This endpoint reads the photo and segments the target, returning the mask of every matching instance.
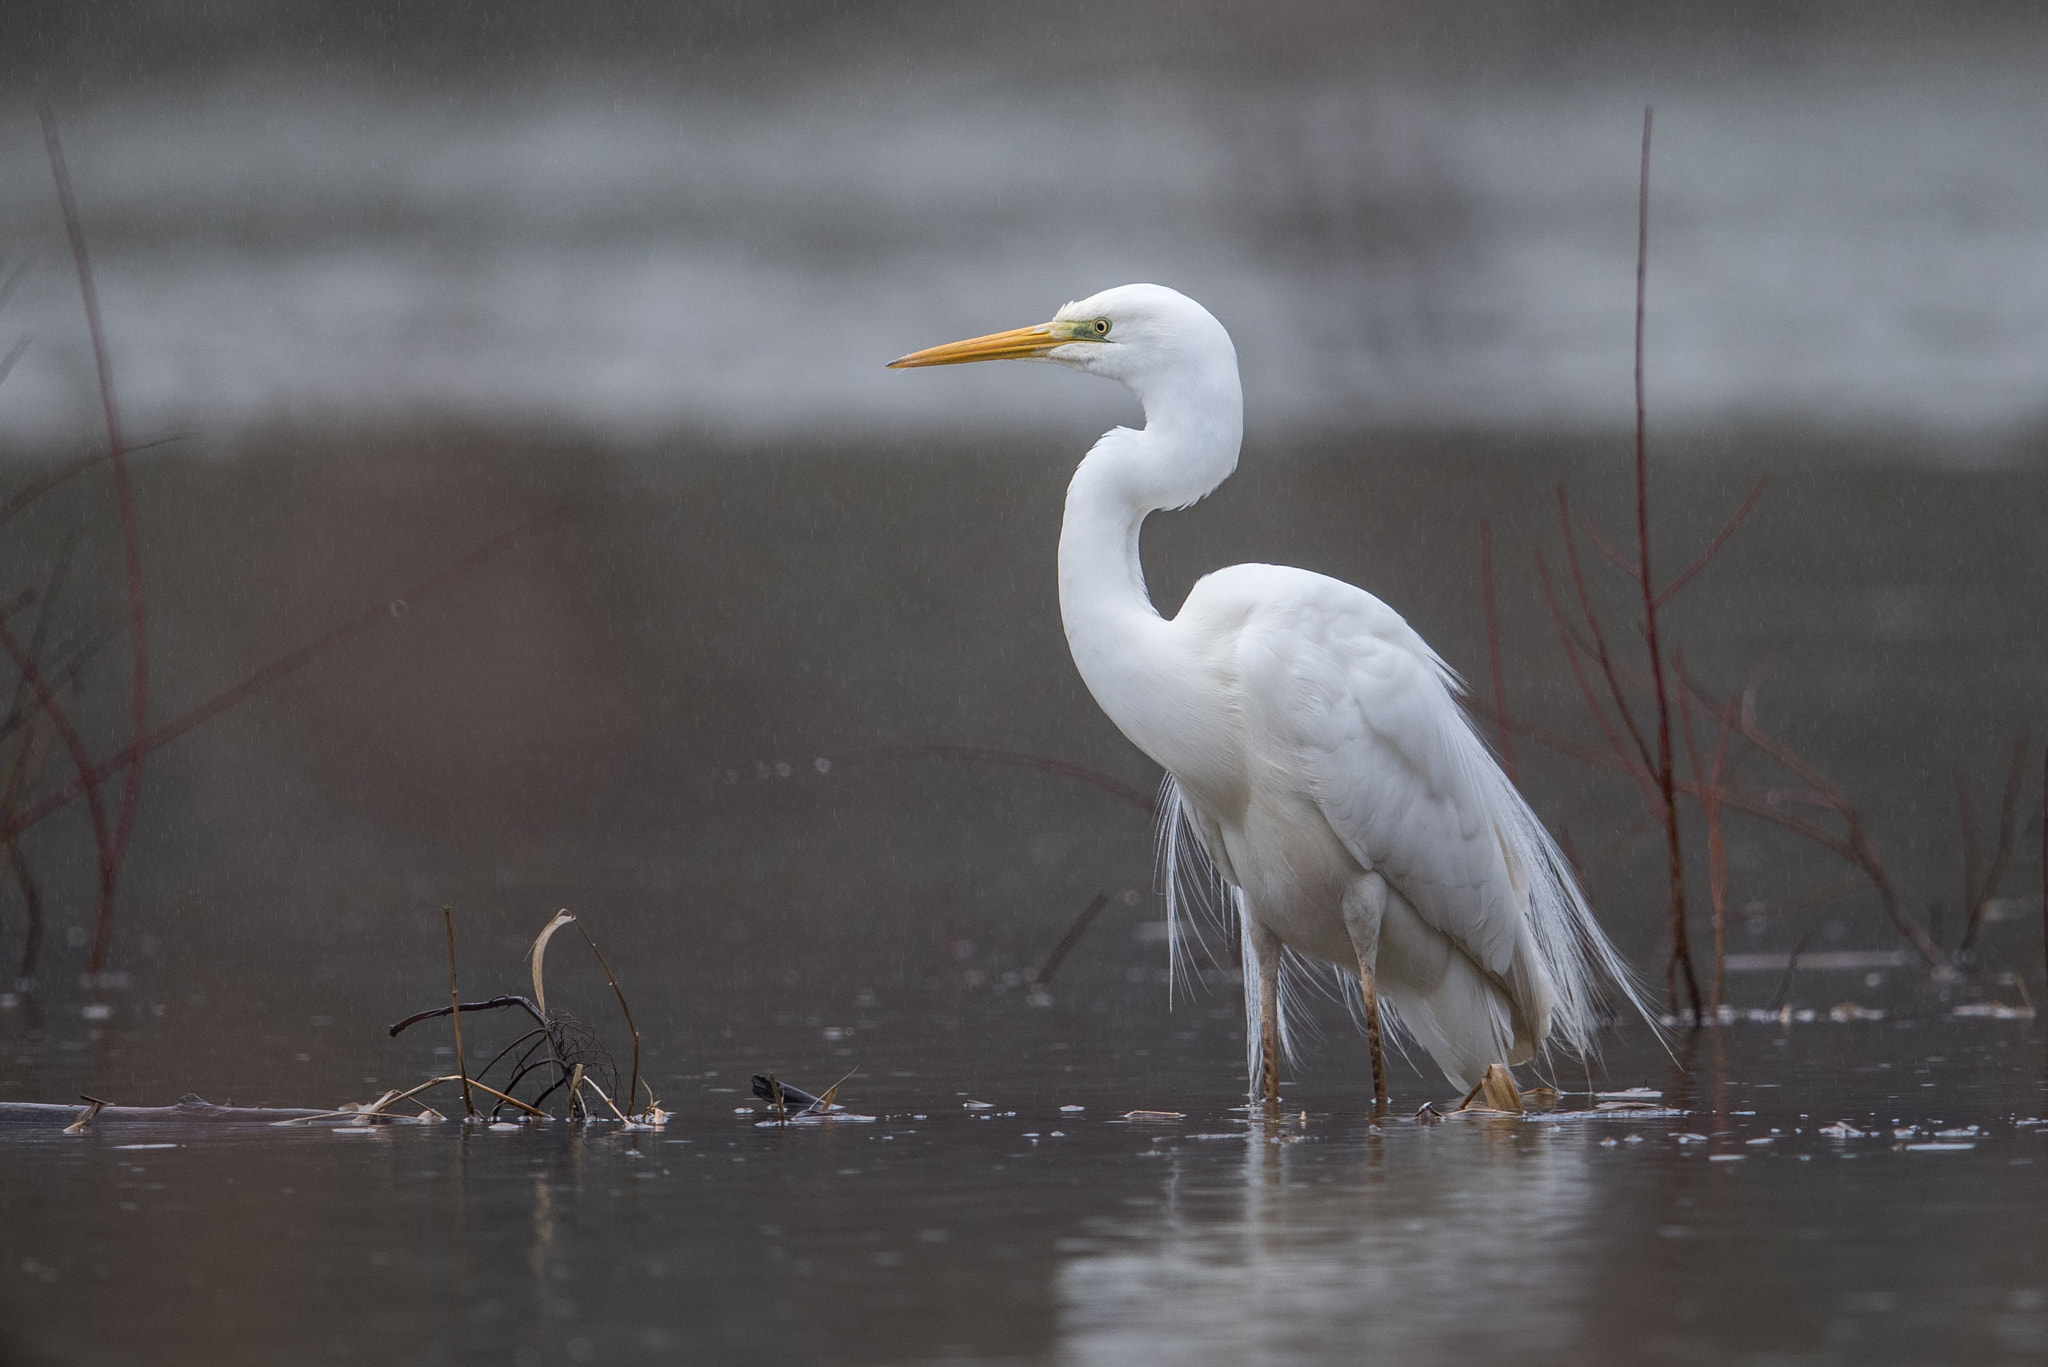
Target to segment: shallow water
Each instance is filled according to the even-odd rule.
[[[454,905],[465,997],[522,988],[526,945],[557,906],[578,912],[618,969],[645,1040],[643,1071],[676,1117],[663,1135],[409,1128],[348,1137],[269,1130],[0,1136],[0,1318],[12,1356],[32,1361],[610,1361],[629,1351],[714,1362],[777,1352],[817,1361],[1356,1361],[1366,1345],[1433,1357],[1448,1343],[1549,1360],[1968,1361],[2041,1352],[2048,1276],[2036,1222],[2043,1039],[2029,1021],[1944,1018],[1963,996],[1913,968],[1868,896],[1737,924],[1730,1001],[1818,1010],[1812,1023],[1731,1026],[1684,1045],[1682,1074],[1634,1027],[1611,1045],[1602,1085],[1653,1085],[1682,1119],[1368,1125],[1363,1047],[1333,1006],[1288,1098],[1308,1123],[1248,1144],[1238,1115],[1243,1011],[1227,970],[1169,1011],[1145,813],[1099,788],[1024,769],[864,756],[891,744],[964,744],[1054,756],[1147,791],[1156,780],[1072,678],[1053,603],[1051,548],[1070,451],[655,449],[435,431],[340,438],[263,434],[138,468],[151,540],[159,704],[171,714],[354,610],[391,601],[390,623],[153,756],[115,925],[113,982],[82,986],[93,903],[90,826],[76,810],[34,827],[22,847],[48,893],[35,981],[0,996],[0,1099],[338,1104],[448,1070],[450,1039],[438,1025],[389,1039],[386,1024],[447,999],[440,906]],[[1953,767],[1987,775],[2048,675],[2029,532],[2048,500],[2037,472],[1931,471],[1782,442],[1658,466],[1668,536],[1699,536],[1765,471],[1774,484],[1729,555],[1673,609],[1694,669],[1732,687],[1764,662],[1763,712],[1859,797],[1915,912],[1954,894]],[[1169,603],[1207,566],[1255,557],[1308,565],[1373,586],[1471,675],[1485,668],[1472,521],[1495,518],[1509,683],[1519,714],[1590,735],[1526,569],[1559,480],[1606,526],[1625,525],[1618,448],[1419,440],[1253,451],[1216,497],[1147,531],[1153,587]],[[1637,820],[1627,782],[1524,749],[1520,774],[1542,814],[1592,847]],[[843,1098],[877,1124],[778,1134],[732,1114],[755,1070],[815,1089],[857,1065]],[[1658,861],[1626,843],[1590,880],[1599,914],[1636,963],[1658,964]],[[1751,825],[1730,829],[1736,907],[1841,878],[1832,859]],[[509,524],[564,502],[576,516],[547,540],[417,604],[391,595]],[[1994,972],[2038,964],[2037,862],[2024,843],[1982,950]],[[596,965],[564,936],[549,956],[549,998],[592,1024],[621,1065],[630,1049]],[[97,749],[124,732],[119,672],[90,671],[75,716]],[[81,630],[121,601],[104,544],[64,600]],[[1840,1117],[1865,1130],[1982,1128],[1960,1151],[1816,1135]],[[1111,901],[1043,994],[1028,982],[1095,892]],[[24,562],[68,533],[62,502],[18,523]],[[1395,1100],[1408,1113],[1445,1086],[1396,1059]],[[25,922],[14,896],[0,904],[0,952],[18,964]],[[507,1021],[466,1023],[473,1060],[509,1039]],[[1165,1128],[1112,1123],[1137,1106],[1187,1112]],[[1891,1015],[1829,1024],[1845,999]],[[1802,940],[1816,956],[1791,975],[1775,965]]]
[[[877,1123],[764,1129],[724,1076],[673,1082],[675,1118],[659,1133],[557,1124],[508,1132],[402,1125],[363,1133],[220,1126],[106,1126],[83,1138],[6,1126],[0,1199],[8,1256],[0,1281],[9,1362],[455,1362],[734,1361],[766,1354],[814,1362],[1316,1363],[1494,1353],[1534,1362],[1967,1362],[2037,1360],[2048,1347],[2048,1247],[2036,1216],[2048,1194],[2048,1125],[2021,1124],[2044,1111],[2040,1034],[2028,1022],[1891,1020],[1802,1026],[1736,1026],[1678,1042],[1687,1066],[1625,1046],[1608,1061],[1611,1081],[1649,1082],[1686,1115],[1372,1122],[1329,1070],[1288,1094],[1299,1121],[1248,1128],[1226,1059],[1134,1057],[1098,1034],[1021,1047],[963,1098],[949,1076],[885,1066],[850,1083],[845,1097]],[[1132,1104],[1185,1110],[1175,1123],[1128,1123],[1118,1114]],[[1843,1139],[1818,1132],[1839,1119],[1868,1134]]]

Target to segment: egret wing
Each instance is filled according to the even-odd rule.
[[[1522,879],[1512,868],[1498,805],[1502,788],[1493,764],[1456,701],[1451,672],[1399,615],[1371,595],[1337,581],[1303,575],[1318,582],[1279,610],[1262,613],[1240,638],[1247,696],[1262,713],[1257,730],[1284,752],[1272,757],[1302,773],[1332,830],[1363,866],[1379,871],[1429,925],[1445,935],[1489,974],[1507,984],[1524,932]]]

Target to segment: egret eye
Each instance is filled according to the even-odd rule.
[[[1109,320],[1099,318],[1093,322],[1092,326],[1096,336],[1105,336],[1110,332],[1111,324]]]

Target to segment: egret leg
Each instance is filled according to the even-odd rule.
[[[1342,908],[1345,924],[1357,956],[1373,1079],[1374,1111],[1382,1110],[1388,1101],[1380,1006],[1376,978],[1377,946],[1389,893],[1385,879],[1375,871],[1369,871],[1346,892]]]
[[[1269,1118],[1277,1118],[1279,1109],[1280,1062],[1282,1050],[1282,1036],[1280,1028],[1279,973],[1283,951],[1278,938],[1265,928],[1254,923],[1250,929],[1249,942],[1257,962],[1261,1042],[1259,1087]]]
[[[1361,958],[1359,971],[1365,1015],[1365,1026],[1369,1048],[1373,1081],[1375,1110],[1384,1110],[1389,1100],[1382,1038],[1381,1017],[1375,974],[1372,966]]]

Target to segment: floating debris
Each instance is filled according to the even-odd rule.
[[[1172,1111],[1137,1109],[1124,1113],[1122,1118],[1128,1121],[1149,1122],[1160,1122],[1184,1119],[1184,1113]]]
[[[755,1095],[774,1107],[774,1114],[768,1119],[757,1122],[757,1127],[772,1127],[795,1123],[841,1122],[874,1123],[876,1116],[854,1114],[836,1102],[839,1087],[858,1070],[851,1070],[819,1096],[781,1082],[772,1074],[752,1076],[752,1088]],[[753,1114],[752,1108],[743,1108],[744,1113]]]
[[[66,1126],[63,1133],[70,1135],[84,1134],[89,1130],[91,1122],[105,1107],[107,1103],[100,1099],[81,1094],[81,1099],[89,1103],[87,1107],[74,1122]]]
[[[2015,1006],[1993,1001],[1960,1004],[1949,1013],[1956,1018],[2034,1019],[2036,1013],[2033,1007],[2024,1005]]]
[[[1845,1120],[1839,1120],[1834,1124],[1820,1128],[1818,1133],[1832,1138],[1848,1138],[1865,1137],[1868,1132],[1857,1128]]]
[[[1829,1009],[1828,1016],[1831,1021],[1839,1023],[1862,1021],[1876,1021],[1884,1019],[1887,1013],[1883,1008],[1865,1008],[1854,1002],[1843,1002]]]

